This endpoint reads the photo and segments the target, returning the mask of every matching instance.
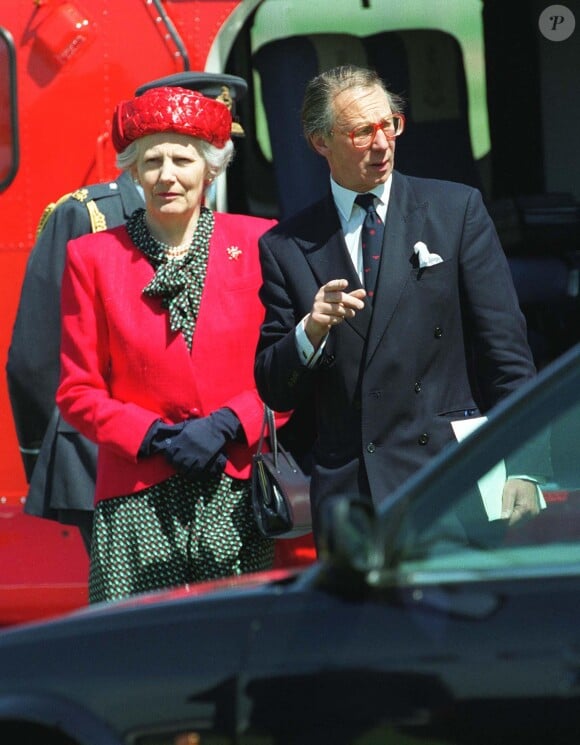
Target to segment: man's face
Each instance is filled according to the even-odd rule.
[[[333,179],[343,187],[359,192],[367,192],[377,185],[386,181],[393,170],[394,164],[395,140],[388,140],[384,132],[379,128],[371,145],[365,149],[355,148],[348,134],[356,127],[367,124],[377,124],[392,114],[387,95],[378,85],[370,88],[355,88],[341,92],[333,99],[334,125],[331,136],[314,136],[312,143],[316,150],[327,159]]]

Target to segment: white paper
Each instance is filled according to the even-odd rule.
[[[501,460],[478,481],[478,486],[489,521],[501,519],[502,514],[502,502],[503,490],[507,476],[505,461]],[[484,416],[470,417],[450,422],[457,440],[461,441],[488,419]],[[540,488],[536,486],[541,510],[547,506]]]
[[[502,498],[503,490],[506,480],[506,470],[505,461],[503,460],[497,464],[480,479],[478,481],[478,486],[489,521],[501,519],[502,507]],[[450,422],[457,440],[461,441],[488,419],[484,416],[478,417],[470,417]]]

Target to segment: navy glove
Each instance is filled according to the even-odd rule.
[[[156,420],[151,426],[147,432],[138,452],[138,457],[146,457],[163,451],[164,443],[169,439],[172,438],[181,432],[187,422],[181,422],[177,424],[168,424],[160,420]]]
[[[225,444],[239,436],[241,429],[240,421],[231,409],[223,408],[205,417],[191,419],[175,425],[169,425],[159,421],[154,423],[148,432],[140,450],[146,454],[162,453],[166,459],[176,470],[192,480],[202,475],[216,476],[223,472],[227,460],[223,450]]]

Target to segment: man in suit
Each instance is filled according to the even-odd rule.
[[[88,550],[90,546],[96,467],[96,446],[63,420],[55,404],[55,395],[60,373],[60,290],[67,243],[78,236],[122,225],[134,211],[145,204],[129,173],[123,173],[115,181],[87,186],[63,197],[47,207],[40,221],[36,241],[28,260],[6,366],[10,400],[19,444],[29,488],[25,504],[25,513],[78,526]],[[139,96],[151,87],[176,86],[192,89],[221,100],[235,113],[235,103],[247,90],[247,82],[236,76],[186,71],[145,83],[136,90]],[[231,126],[233,135],[244,134],[236,118]]]
[[[462,184],[408,177],[394,170],[396,138],[405,130],[401,99],[389,92],[374,71],[345,65],[320,74],[308,84],[301,114],[306,141],[329,163],[331,194],[270,230],[260,241],[263,278],[261,297],[266,313],[256,354],[255,375],[260,396],[275,410],[312,406],[316,412],[311,493],[315,534],[333,497],[347,495],[375,508],[405,480],[454,438],[451,421],[482,415],[535,373],[524,324],[504,254],[479,192]],[[506,525],[538,513],[540,492],[532,479],[511,477],[504,485],[502,507]],[[375,224],[367,231],[365,210],[354,201],[361,194],[369,195]],[[372,275],[372,263],[379,271],[375,287],[364,289],[364,278]],[[370,268],[365,264],[363,244],[373,244]]]

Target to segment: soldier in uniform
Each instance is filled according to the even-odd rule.
[[[55,404],[55,395],[60,373],[60,290],[67,242],[84,234],[111,228],[124,223],[134,210],[144,205],[143,198],[128,173],[123,173],[115,181],[87,186],[63,197],[46,208],[40,221],[36,242],[29,256],[6,366],[9,394],[16,430],[29,488],[25,504],[25,513],[78,526],[88,551],[90,546],[96,466],[96,447],[63,420]],[[234,110],[235,103],[247,90],[247,82],[236,76],[185,72],[152,81],[137,88],[136,95],[140,95],[150,88],[169,85],[188,88],[222,100]],[[234,118],[231,134],[242,135],[243,130]]]

